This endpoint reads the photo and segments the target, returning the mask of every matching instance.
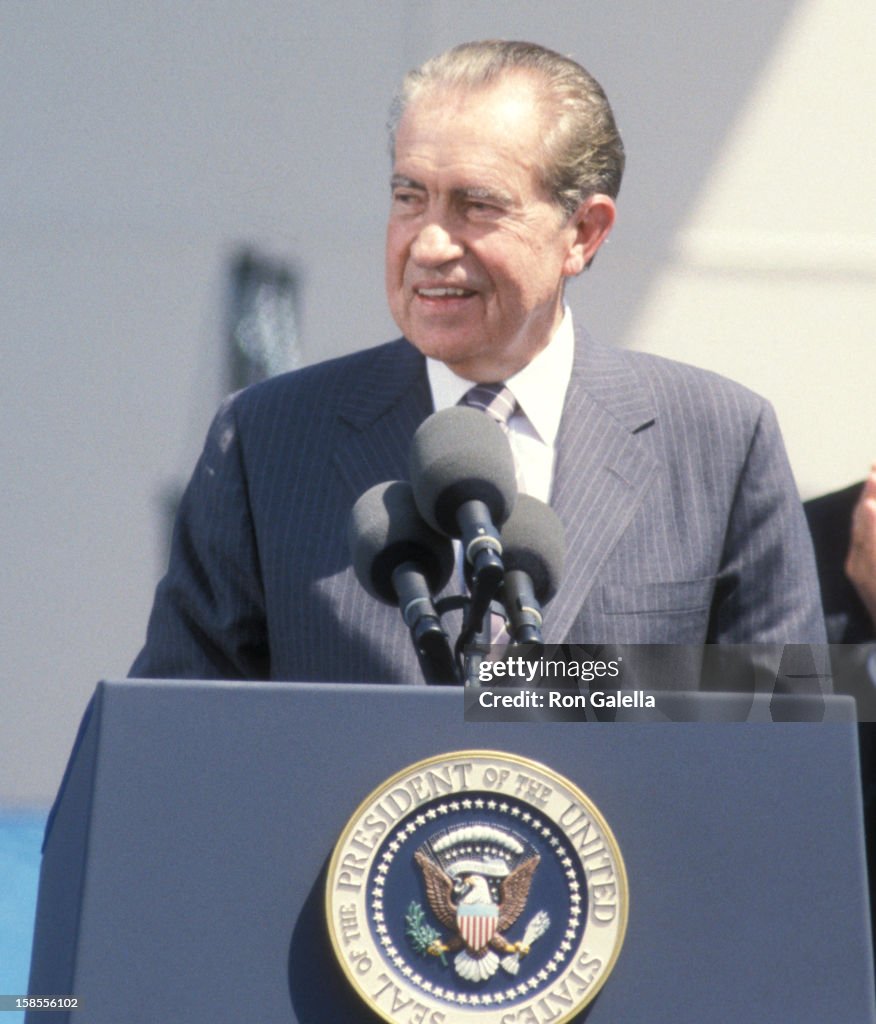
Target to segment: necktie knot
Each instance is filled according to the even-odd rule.
[[[494,420],[507,433],[509,429],[509,421],[518,408],[518,404],[509,388],[502,383],[478,384],[469,389],[462,398],[461,403],[484,412]]]

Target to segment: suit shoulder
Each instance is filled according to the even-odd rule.
[[[386,379],[392,369],[398,369],[400,364],[409,364],[419,356],[405,340],[399,339],[370,348],[319,362],[269,378],[241,390],[228,398],[239,411],[264,404],[285,403],[292,400],[324,401],[332,396],[336,399],[347,393],[350,388],[364,389],[369,378]]]
[[[768,404],[768,400],[746,386],[717,372],[654,354],[622,349],[622,355],[651,388],[656,393],[667,392],[673,394],[680,392],[703,398],[708,401],[714,396],[731,396],[736,402],[756,408]]]
[[[281,422],[287,430],[303,425],[311,428],[319,424],[325,425],[338,416],[356,424],[366,423],[376,418],[416,384],[428,388],[421,355],[404,338],[382,345],[317,363],[261,381],[227,397],[220,408],[217,420],[232,421],[241,429],[276,429]]]
[[[621,349],[619,356],[650,394],[657,409],[665,414],[688,415],[703,421],[719,424],[731,422],[752,428],[764,418],[768,421],[775,421],[775,413],[769,400],[742,384],[716,372],[653,354]]]

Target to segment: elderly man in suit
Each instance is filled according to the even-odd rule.
[[[131,670],[136,676],[416,682],[421,671],[397,611],[366,596],[354,577],[345,540],[347,517],[356,498],[374,483],[405,476],[412,432],[432,411],[458,403],[475,383],[504,389],[512,447],[523,489],[551,503],[565,527],[568,552],[563,582],[546,616],[547,641],[586,643],[824,642],[824,634],[811,545],[772,409],[762,398],[714,375],[653,357],[602,347],[575,325],[563,300],[565,282],[589,266],[613,226],[624,151],[604,91],[580,65],[534,44],[489,42],[458,46],[408,75],[393,110],[391,195],[386,246],[386,284],[389,306],[404,337],[389,344],[267,381],[228,399],[216,418],[180,510],[168,573],[159,586],[144,648]]]

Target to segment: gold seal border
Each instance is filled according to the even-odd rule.
[[[537,760],[519,754],[490,749],[465,749],[437,754],[409,764],[381,782],[355,807],[334,847],[327,870],[324,903],[324,911],[333,953],[347,980],[360,1000],[388,1024],[398,1024],[397,1019],[391,1016],[374,1000],[351,970],[334,921],[332,884],[348,839],[358,826],[364,813],[398,782],[411,774],[442,762],[469,759],[497,759],[524,767],[547,776],[578,799],[598,826],[611,853],[617,877],[619,913],[620,918],[611,955],[593,986],[581,1001],[562,1017],[551,1017],[551,1024],[568,1024],[594,1000],[613,971],[625,940],[629,916],[629,889],[626,868],[616,837],[601,812],[580,787],[559,772]],[[439,1011],[455,1011],[458,1007],[448,1007],[436,999],[430,1008]],[[525,1006],[497,1007],[497,1012],[516,1013]],[[482,1008],[465,1008],[464,1013],[486,1016]],[[539,813],[545,813],[524,797],[514,798],[532,807]],[[379,845],[368,862],[367,874],[372,869]],[[585,926],[580,939],[579,950],[588,930]],[[545,993],[537,990],[531,998],[536,999]],[[391,966],[386,965],[387,972],[395,972]],[[561,831],[559,823],[551,819]],[[367,893],[364,902],[367,910]]]

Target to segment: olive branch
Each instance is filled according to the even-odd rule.
[[[429,953],[429,948],[436,940],[440,939],[440,933],[426,922],[424,909],[417,901],[411,901],[405,919],[405,933],[414,949],[418,954],[423,955]],[[442,952],[439,957],[443,965],[447,967],[447,962]]]

